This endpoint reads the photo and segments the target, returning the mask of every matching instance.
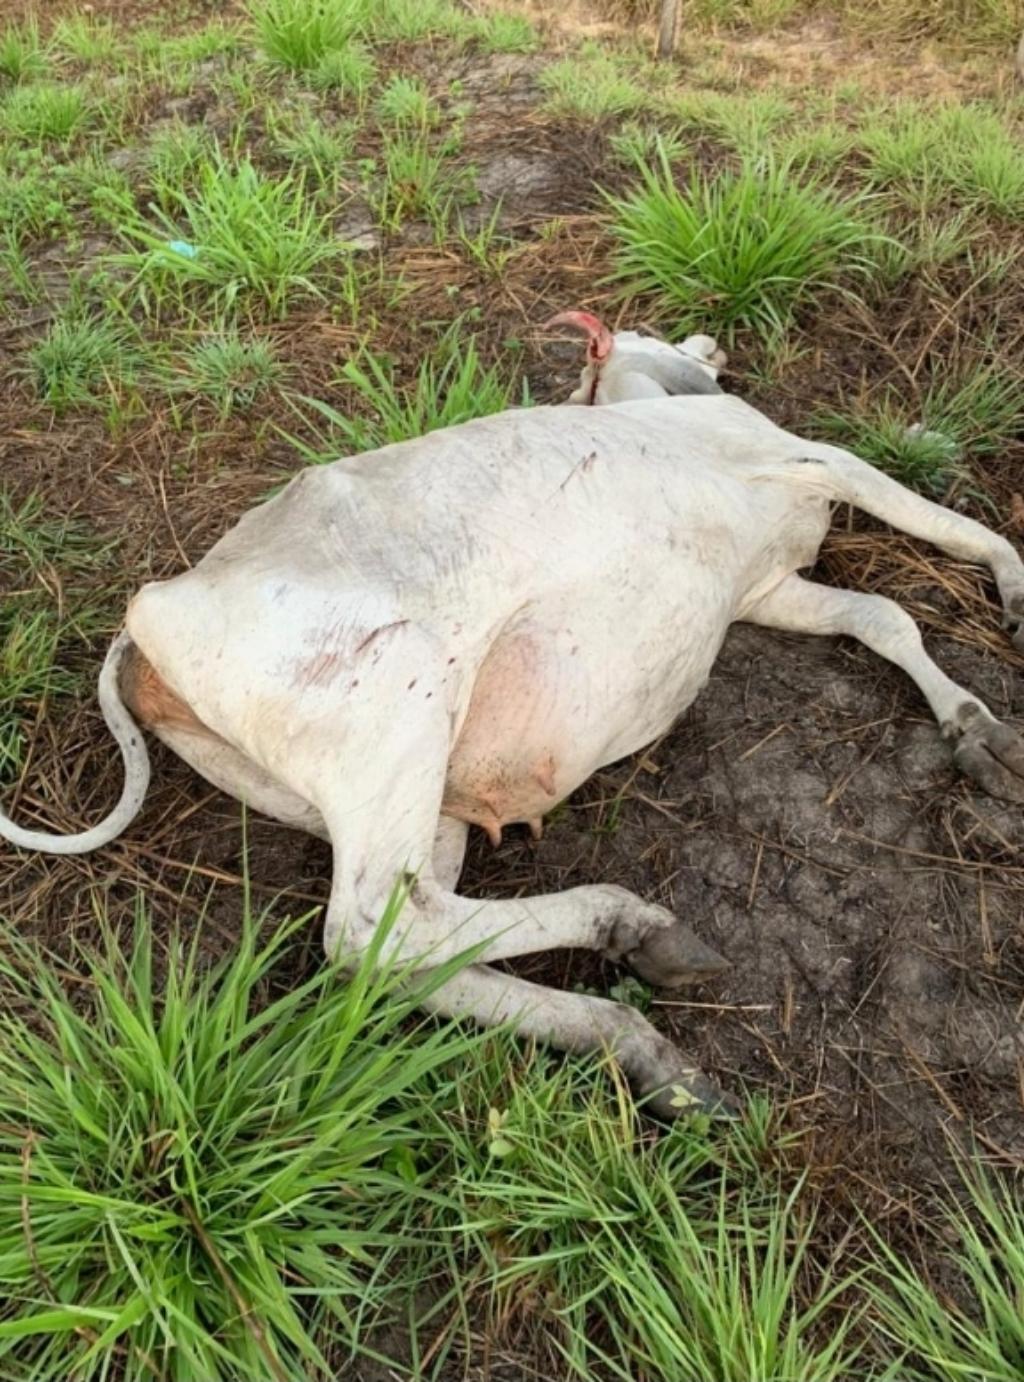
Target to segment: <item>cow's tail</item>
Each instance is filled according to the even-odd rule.
[[[120,800],[108,816],[92,829],[76,834],[63,836],[20,828],[0,809],[0,838],[22,848],[56,854],[81,854],[100,848],[113,840],[126,829],[141,808],[149,784],[150,770],[148,753],[140,730],[128,712],[120,695],[119,674],[124,658],[133,645],[127,632],[123,630],[114,641],[108,652],[98,681],[98,699],[106,723],[119,745],[124,763],[125,779]]]

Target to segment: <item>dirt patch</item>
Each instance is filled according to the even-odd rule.
[[[670,736],[644,754],[599,774],[555,821],[539,846],[512,839],[493,856],[476,840],[463,887],[478,892],[534,890],[551,891],[578,880],[616,882],[672,908],[733,963],[732,973],[712,986],[654,1004],[655,1019],[728,1082],[753,1090],[766,1088],[791,1101],[799,1120],[846,1136],[849,1169],[872,1147],[873,1172],[892,1189],[892,1157],[928,1179],[948,1163],[943,1129],[973,1125],[1006,1156],[1024,1156],[1019,1077],[1024,1061],[1020,1014],[1024,996],[1024,825],[1019,814],[973,792],[956,779],[949,752],[917,695],[896,672],[853,643],[785,636],[739,625],[731,632],[705,691]],[[1005,715],[1024,713],[1024,698],[999,664],[945,643],[934,649],[941,666]],[[572,964],[537,961],[518,967],[530,977],[609,986],[613,971],[589,957],[573,956]]]

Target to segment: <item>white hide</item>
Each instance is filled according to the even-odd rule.
[[[588,363],[581,373],[580,384],[567,401],[571,404],[605,404],[687,394],[719,394],[721,390],[717,383],[718,374],[726,362],[726,356],[712,336],[694,335],[677,345],[631,331],[615,333],[613,349],[608,359],[600,364]]]

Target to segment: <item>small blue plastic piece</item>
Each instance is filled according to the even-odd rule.
[[[167,248],[179,255],[189,259],[195,259],[199,252],[197,247],[187,242],[179,240],[167,241]]]

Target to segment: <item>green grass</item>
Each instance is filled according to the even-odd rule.
[[[352,120],[329,123],[307,110],[301,109],[268,119],[268,131],[274,151],[289,162],[295,170],[307,173],[317,184],[334,187],[351,167],[358,127]]]
[[[234,161],[220,154],[197,169],[192,189],[162,183],[156,188],[159,205],[152,207],[152,223],[126,224],[126,233],[142,247],[119,257],[119,262],[136,271],[138,288],[148,306],[157,310],[168,292],[195,290],[220,307],[230,308],[244,300],[279,316],[297,296],[322,296],[344,250],[330,234],[327,215],[316,208],[301,174],[291,173],[276,179],[260,171],[247,156]]]
[[[666,157],[641,171],[640,186],[626,196],[607,198],[615,250],[613,277],[624,297],[650,299],[673,336],[683,336],[692,328],[719,330],[730,337],[741,327],[768,334],[784,330],[797,306],[875,272],[879,237],[866,218],[864,202],[842,197],[823,180],[779,160],[746,161],[738,172],[724,171],[709,176],[695,169],[682,187],[677,187]]]
[[[167,382],[173,393],[205,398],[214,406],[222,419],[235,412],[247,410],[279,385],[283,377],[284,368],[271,341],[241,334],[238,328],[229,328],[198,343],[182,354]]]
[[[928,272],[959,260],[967,260],[979,226],[970,213],[963,211],[951,214],[932,213],[922,210],[913,220],[900,219],[894,226],[891,237],[882,247],[880,267],[884,279],[891,281],[903,278],[910,274]]]
[[[80,579],[101,562],[107,549],[79,523],[47,514],[37,494],[17,502],[7,489],[0,487],[0,587],[5,591],[0,603],[0,782],[14,781],[25,763],[30,730],[45,704],[76,689],[81,681],[80,669],[68,659],[67,644],[93,635],[102,618],[78,589]],[[55,571],[60,571],[62,609],[55,607],[52,591]]]
[[[521,244],[500,230],[502,208],[500,204],[473,230],[469,229],[461,215],[457,216],[454,231],[454,239],[463,253],[476,268],[490,278],[500,279],[505,273],[509,265],[523,248]]]
[[[520,15],[498,11],[479,15],[472,29],[472,37],[476,46],[482,51],[488,53],[529,53],[535,51],[540,43],[539,35],[528,19]]]
[[[422,360],[413,380],[403,384],[393,363],[367,350],[343,366],[340,379],[354,407],[345,413],[320,400],[304,399],[328,424],[328,431],[320,434],[315,445],[295,442],[306,461],[325,464],[343,454],[371,449],[498,412],[518,402],[529,402],[525,388],[519,393],[512,378],[503,375],[497,367],[483,364],[474,337],[467,333],[463,322],[455,321]]]
[[[159,39],[159,50],[171,63],[192,64],[218,56],[239,53],[243,47],[243,33],[236,21],[215,19],[203,26],[178,34],[169,34]]]
[[[335,91],[344,96],[351,96],[361,107],[377,77],[377,63],[371,51],[364,43],[353,40],[342,48],[326,52],[308,71],[307,78],[309,85],[319,92]]]
[[[952,1194],[944,1199],[941,1222],[929,1237],[936,1264],[928,1280],[898,1254],[878,1240],[878,1268],[871,1281],[871,1300],[878,1328],[906,1358],[899,1375],[902,1382],[981,1382],[1019,1382],[1024,1373],[1024,1212],[1019,1171],[1015,1181],[1000,1182],[983,1173],[977,1165],[962,1165],[967,1208],[958,1206]],[[967,1288],[954,1299],[941,1285],[946,1272]]]
[[[55,175],[54,167],[36,156],[12,171],[0,171],[0,225],[16,244],[59,233],[69,228],[71,216],[66,197],[66,188]]]
[[[399,912],[396,898],[382,921],[377,941],[349,976],[323,964],[305,981],[281,972],[291,943],[314,922],[311,917],[268,931],[249,913],[228,959],[211,970],[200,962],[192,942],[172,934],[158,962],[147,917],[141,911],[130,950],[108,935],[105,947],[82,958],[88,987],[71,1000],[45,957],[7,935],[0,964],[7,1000],[0,1021],[0,1363],[40,1382],[118,1377],[176,1382],[335,1378],[344,1373],[349,1351],[385,1308],[403,1303],[387,1269],[399,1246],[422,1235],[428,1197],[418,1195],[408,1176],[423,1140],[415,1099],[399,1102],[441,1064],[465,1058],[479,1038],[412,1018],[415,995],[398,989],[401,976],[379,967],[380,949]]]
[[[447,0],[375,0],[372,15],[372,30],[374,37],[384,41],[414,42],[442,38],[460,42],[472,37],[476,27],[472,16],[465,10]]]
[[[489,1302],[493,1330],[527,1321],[562,1358],[554,1376],[615,1378],[627,1382],[762,1382],[832,1382],[860,1376],[852,1333],[861,1306],[821,1327],[830,1305],[854,1284],[852,1267],[824,1278],[807,1256],[814,1209],[771,1168],[787,1144],[763,1102],[755,1101],[741,1124],[724,1132],[702,1117],[678,1125],[660,1138],[648,1135],[620,1081],[610,1090],[589,1070],[540,1052],[521,1057],[509,1042],[493,1042],[489,1062],[478,1060],[442,1091],[424,1115],[450,1150],[446,1171],[458,1197],[457,1211],[445,1217],[454,1243],[452,1277]]]
[[[380,120],[396,125],[419,128],[426,128],[439,123],[442,112],[432,99],[425,83],[417,77],[410,77],[399,73],[392,76],[381,91],[376,103],[376,113]]]
[[[12,82],[30,82],[44,75],[48,67],[46,48],[41,39],[37,21],[33,16],[19,24],[7,24],[0,33],[0,76]]]
[[[540,85],[547,94],[543,108],[552,114],[571,117],[583,120],[597,120],[639,112],[651,104],[650,94],[632,75],[616,55],[591,45],[585,45],[579,54],[552,64],[544,69],[539,78]]]
[[[210,133],[204,126],[174,120],[156,130],[143,149],[144,164],[157,197],[166,196],[169,204],[174,205],[174,193],[193,185],[201,169],[216,157],[216,146]]]
[[[950,198],[981,213],[1017,219],[1024,211],[1024,153],[1017,138],[997,112],[980,104],[931,106],[908,103],[892,112],[877,113],[860,131],[857,140],[867,159],[866,177],[875,185],[888,188],[914,207],[929,209],[942,206],[943,199]]]
[[[27,142],[40,141],[66,142],[86,128],[93,118],[94,113],[83,87],[73,84],[60,84],[53,82],[38,82],[33,84],[15,87],[8,95],[0,108],[0,128],[13,137]]]
[[[11,296],[20,297],[29,302],[38,302],[42,296],[39,282],[34,274],[32,265],[17,236],[10,228],[0,233],[0,303],[5,303]]]
[[[609,146],[615,156],[627,164],[635,164],[642,167],[662,157],[670,163],[678,162],[686,153],[689,147],[683,136],[677,132],[660,132],[657,128],[634,121],[627,121],[617,130],[609,136]]]
[[[847,126],[830,118],[826,118],[793,125],[781,131],[774,132],[771,137],[771,147],[777,157],[797,168],[816,167],[829,172],[847,159],[855,145],[855,136]]]
[[[103,404],[131,376],[134,353],[129,347],[124,328],[109,318],[73,311],[53,322],[44,337],[26,351],[24,370],[32,380],[38,397],[60,414],[70,408]]]
[[[792,104],[776,92],[766,91],[745,94],[701,91],[673,95],[662,103],[667,114],[686,129],[714,135],[743,155],[756,156],[771,151],[776,143],[779,132],[793,117]]]
[[[905,484],[932,495],[941,495],[954,479],[970,474],[964,462],[967,457],[976,462],[998,455],[1024,428],[1024,391],[1018,374],[989,364],[939,378],[925,389],[918,403],[908,402],[902,388],[883,391],[879,396],[836,412],[819,414],[812,425],[827,438],[849,447]],[[907,431],[920,423],[920,430]]]
[[[384,134],[380,164],[373,164],[366,182],[366,196],[382,228],[396,230],[409,220],[420,219],[429,221],[440,236],[445,231],[451,209],[457,204],[464,205],[474,197],[472,170],[454,168],[450,163],[453,136],[439,143],[432,140],[428,129],[400,126]]]
[[[115,57],[120,47],[117,30],[110,20],[83,14],[73,14],[60,19],[54,28],[51,41],[58,52],[85,63],[103,63]]]
[[[370,0],[255,0],[250,9],[250,16],[263,53],[273,62],[292,71],[314,70],[327,54],[341,50],[356,36],[365,30],[373,9]]]

